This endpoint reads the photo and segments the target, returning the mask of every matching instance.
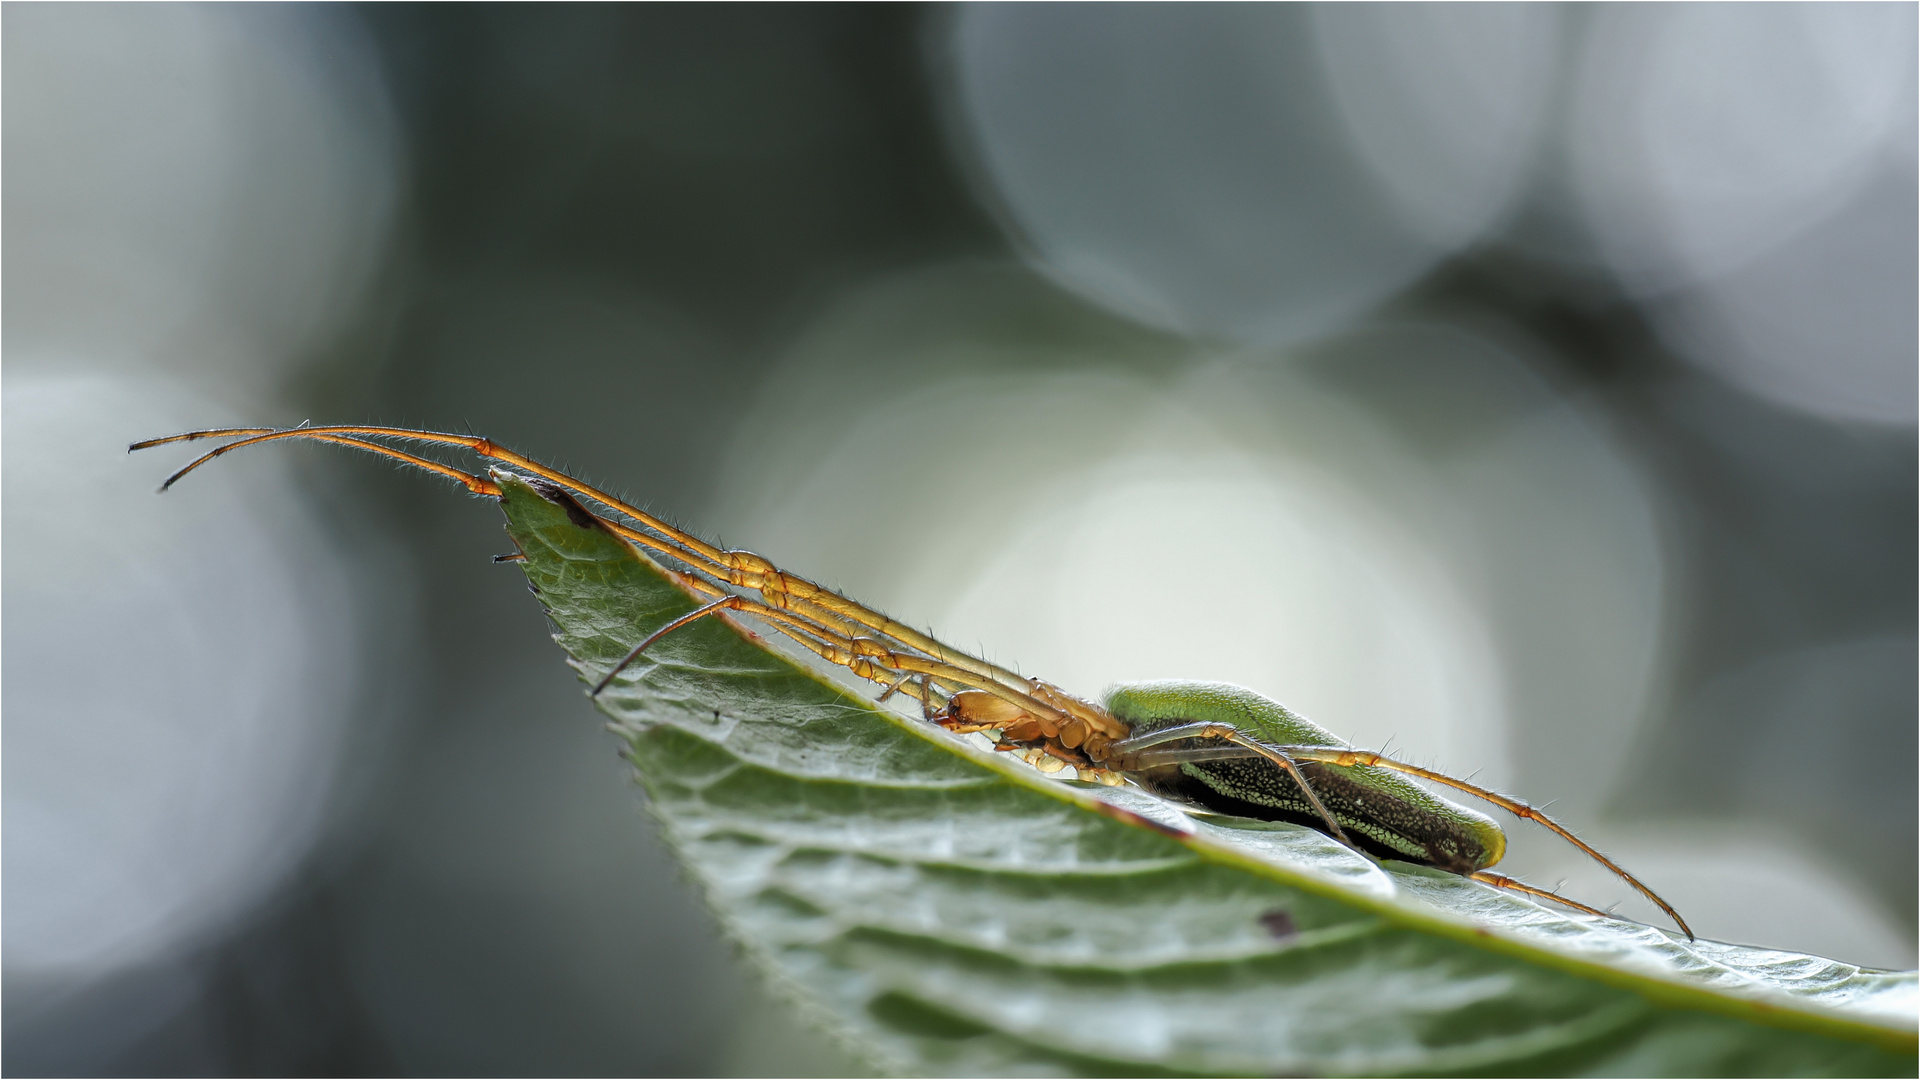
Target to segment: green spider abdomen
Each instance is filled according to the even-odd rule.
[[[1375,856],[1414,862],[1465,875],[1493,864],[1502,852],[1489,849],[1482,830],[1469,827],[1342,775],[1343,769],[1305,761],[1300,766],[1321,799],[1356,844]],[[1324,822],[1304,799],[1297,784],[1284,771],[1261,759],[1190,764],[1153,769],[1141,778],[1151,791],[1202,806],[1214,812],[1264,820],[1283,820],[1325,830]]]
[[[1358,846],[1376,856],[1421,863],[1464,875],[1495,865],[1505,853],[1505,835],[1490,817],[1447,800],[1382,767],[1299,762],[1299,767],[1328,811]],[[1107,695],[1107,708],[1136,735],[1193,722],[1224,724],[1272,746],[1346,747],[1331,733],[1256,692],[1230,684],[1168,680],[1118,685]],[[1144,769],[1132,777],[1148,789],[1225,814],[1298,823],[1326,832],[1326,825],[1289,774],[1273,762],[1250,755],[1244,758],[1191,761]],[[1163,746],[1166,751],[1219,749],[1219,742],[1191,738]]]

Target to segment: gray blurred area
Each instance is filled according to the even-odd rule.
[[[639,795],[503,551],[497,512],[440,482],[316,446],[231,457],[154,497],[184,448],[123,456],[131,440],[223,423],[375,422],[478,431],[1078,692],[1137,677],[1231,678],[1293,704],[1329,728],[1545,802],[1667,894],[1706,936],[1912,968],[1916,933],[1916,193],[1913,5],[655,7],[6,6],[0,9],[4,106],[4,1061],[7,1074],[839,1074],[861,1067],[757,981],[652,830]],[[1517,833],[1509,872],[1651,919],[1626,891],[1536,835]]]

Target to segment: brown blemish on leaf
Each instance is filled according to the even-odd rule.
[[[1277,908],[1259,915],[1258,921],[1274,939],[1284,941],[1297,936],[1298,929],[1293,917],[1287,909]]]

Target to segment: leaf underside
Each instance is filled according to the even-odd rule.
[[[1567,915],[1445,873],[1365,859],[1309,828],[1190,815],[1138,792],[1061,782],[872,701],[875,695],[716,617],[676,630],[625,671],[598,701],[623,739],[663,830],[730,934],[808,1014],[890,1071],[941,1074],[1614,1074],[1914,1075],[1916,973],[1877,972],[1815,957],[1680,939],[1648,926]],[[528,486],[501,473],[509,532],[527,557],[522,564],[582,677],[593,683],[649,632],[697,605],[651,561],[603,530],[582,527]]]

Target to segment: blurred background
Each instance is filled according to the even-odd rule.
[[[1282,700],[1337,732],[1541,801],[1664,892],[1705,936],[1911,968],[1916,938],[1916,30],[1914,5],[406,7],[8,5],[4,9],[4,1070],[10,1073],[826,1073],[854,1066],[760,991],[653,833],[629,778],[511,566],[495,509],[431,480],[317,446],[237,455],[154,497],[185,451],[123,455],[129,440],[218,423],[379,422],[481,431],[1079,693],[1151,676],[1232,679]],[[1562,847],[1521,831],[1505,870],[1645,919],[1652,910]]]

